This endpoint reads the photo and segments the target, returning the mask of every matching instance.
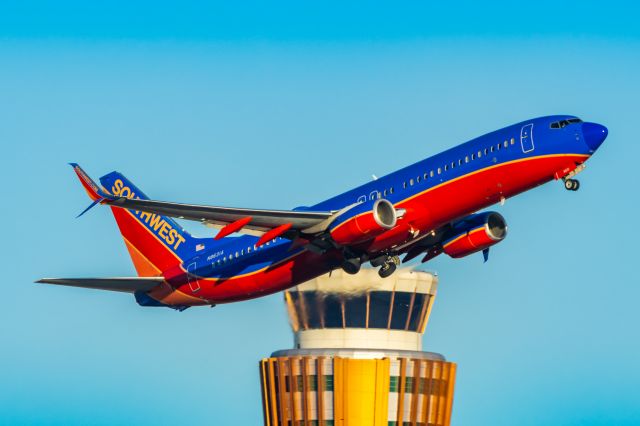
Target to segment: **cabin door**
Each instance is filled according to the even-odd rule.
[[[196,292],[200,290],[200,287],[198,279],[196,275],[195,274],[197,266],[197,262],[195,261],[188,265],[187,270],[187,274],[189,286],[192,292]]]
[[[521,128],[521,133],[520,140],[523,153],[527,153],[534,150],[534,144],[532,132],[533,124],[527,124]]]

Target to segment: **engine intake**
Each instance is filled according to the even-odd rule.
[[[455,224],[442,243],[443,251],[452,258],[458,258],[466,256],[485,249],[500,242],[506,237],[507,231],[507,225],[502,215],[496,212],[487,212],[469,216]]]
[[[332,224],[330,231],[332,237],[338,244],[345,245],[350,245],[369,240],[386,231],[395,227],[397,222],[397,215],[396,210],[392,203],[385,199],[380,199],[373,201],[369,201],[362,203],[347,211]]]

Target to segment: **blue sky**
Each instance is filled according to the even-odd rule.
[[[281,3],[276,6],[244,1],[243,6],[114,2],[101,6],[84,2],[3,2],[0,6],[0,140],[4,151],[2,221],[5,303],[0,315],[0,423],[41,424],[259,424],[260,418],[257,360],[292,344],[280,295],[237,304],[178,312],[141,308],[127,295],[34,285],[31,281],[43,276],[115,276],[135,273],[107,208],[74,219],[89,202],[66,163],[77,160],[95,177],[116,169],[154,198],[235,206],[282,208],[310,204],[486,132],[531,117],[565,112],[608,125],[610,136],[581,176],[582,188],[574,194],[553,183],[508,201],[501,211],[511,231],[483,266],[480,255],[461,260],[441,258],[420,267],[439,272],[441,286],[424,341],[425,349],[440,352],[459,364],[453,423],[459,425],[628,425],[640,423],[640,345],[637,338],[639,288],[636,275],[637,201],[637,101],[640,97],[640,28],[634,21],[639,9],[627,2],[553,2],[531,4],[459,2],[454,7],[412,1],[394,7],[381,3]],[[203,237],[210,232],[189,223],[187,227]]]

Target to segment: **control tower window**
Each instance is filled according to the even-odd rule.
[[[345,304],[345,324],[347,328],[365,328],[366,324],[367,308],[367,297],[357,296],[352,298],[346,298],[344,302]]]
[[[387,329],[389,312],[391,304],[391,292],[381,291],[371,291],[369,297],[369,328]]]
[[[400,330],[404,330],[405,326],[409,313],[409,309],[413,293],[405,292],[396,292],[395,295],[393,305],[393,310],[391,320],[391,329]]]
[[[328,295],[324,298],[325,314],[324,323],[326,328],[343,328],[342,306],[342,302],[339,296],[333,295]]]
[[[428,306],[429,298],[427,294],[421,293],[416,293],[412,310],[410,314],[410,318],[408,326],[408,331],[419,331],[420,321],[422,317],[423,310],[426,310]],[[427,304],[427,306],[424,305]]]
[[[303,311],[306,317],[306,321],[310,329],[316,329],[324,327],[324,319],[319,315],[323,311],[322,306],[323,302],[322,299],[318,298],[316,293],[312,292],[302,292],[303,296],[301,299]]]

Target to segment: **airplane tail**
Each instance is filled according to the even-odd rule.
[[[111,209],[138,274],[142,277],[151,277],[156,276],[194,256],[199,251],[203,250],[208,239],[194,237],[185,230],[175,221],[168,217],[150,213],[124,209],[112,206]],[[141,199],[149,199],[145,194],[123,175],[115,171],[100,178],[101,188],[93,182],[83,170],[76,164],[72,164],[86,191],[94,202],[90,207],[100,202],[106,196],[111,196]]]

